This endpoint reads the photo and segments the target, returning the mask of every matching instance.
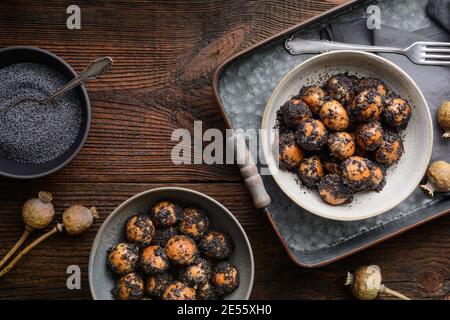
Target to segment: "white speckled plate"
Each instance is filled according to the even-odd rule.
[[[350,51],[338,51],[321,54],[305,61],[288,73],[277,86],[269,99],[264,112],[261,129],[268,129],[262,136],[264,154],[271,173],[283,192],[301,207],[317,215],[334,220],[351,221],[369,218],[381,214],[398,205],[410,195],[417,186],[424,175],[431,155],[433,139],[432,122],[431,117],[426,100],[415,82],[399,67],[385,59],[373,54],[348,50]],[[298,179],[294,174],[278,169],[277,156],[273,150],[273,145],[277,143],[274,128],[276,124],[276,113],[282,104],[298,93],[302,86],[317,83],[322,83],[324,76],[346,72],[360,76],[372,76],[382,79],[390,90],[409,100],[412,110],[411,119],[405,133],[404,143],[405,152],[399,162],[387,171],[387,184],[381,192],[361,192],[356,194],[354,201],[350,204],[342,206],[332,206],[323,202],[317,192],[305,189],[299,185]]]

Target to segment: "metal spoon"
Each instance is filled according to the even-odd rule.
[[[93,61],[87,66],[85,70],[76,77],[70,81],[51,95],[44,99],[27,98],[21,99],[12,105],[11,107],[16,106],[26,101],[33,101],[38,103],[44,105],[48,103],[66,92],[72,89],[89,80],[95,79],[99,76],[105,72],[112,66],[113,60],[109,57],[103,57]]]

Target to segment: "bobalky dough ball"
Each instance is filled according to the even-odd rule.
[[[177,281],[167,286],[163,294],[162,298],[165,300],[196,300],[196,294],[194,288],[189,287],[184,284],[184,283]]]
[[[353,188],[361,189],[366,187],[371,178],[371,172],[370,163],[368,159],[357,156],[354,156],[349,158],[342,163],[343,178],[346,184]]]
[[[162,273],[168,270],[170,266],[170,263],[165,251],[162,247],[156,245],[152,245],[147,247],[143,249],[139,260],[139,264],[141,268],[145,273],[149,274],[153,274]]]
[[[198,300],[215,300],[219,297],[217,297],[217,293],[215,287],[210,283],[212,282],[208,281],[203,284],[201,284],[197,287],[196,292],[196,296]]]
[[[318,184],[318,190],[320,195],[325,202],[331,205],[341,205],[350,202],[352,198],[352,191],[343,181],[342,176],[334,174],[330,174],[325,176]]]
[[[283,115],[285,125],[290,128],[294,128],[307,119],[311,118],[312,114],[308,106],[300,99],[295,98],[286,102],[280,109]]]
[[[333,131],[342,131],[347,129],[349,125],[350,121],[348,114],[345,108],[336,100],[332,100],[325,103],[320,111],[320,118],[325,126],[329,129]]]
[[[382,97],[372,90],[364,90],[359,93],[354,99],[352,105],[351,112],[355,119],[359,121],[374,121],[379,120],[381,114],[383,110],[383,101]]]
[[[146,246],[151,244],[155,232],[155,228],[153,223],[150,217],[146,215],[135,215],[130,218],[127,222],[126,227],[126,237],[128,241],[137,244]]]
[[[215,231],[210,231],[199,241],[199,245],[200,253],[207,258],[220,260],[218,259],[225,259],[231,254],[234,249],[234,244],[230,237],[226,234],[221,232]]]
[[[342,160],[346,159],[353,155],[355,151],[355,143],[354,139],[352,135],[346,132],[335,132],[330,134],[329,134],[327,143],[331,156],[335,157]]]
[[[337,74],[337,75],[330,77],[327,82],[325,88],[326,86],[327,95],[336,100],[344,106],[346,106],[353,100],[354,96],[354,88],[353,81],[348,75],[344,74]]]
[[[311,112],[315,115],[319,115],[320,110],[325,102],[324,100],[325,94],[324,90],[321,88],[317,86],[310,86],[306,87],[303,87],[300,93],[301,98],[306,105],[310,108]]]
[[[189,236],[195,240],[199,239],[208,231],[209,227],[209,221],[206,214],[201,209],[195,208],[187,208],[181,213],[182,218],[180,222],[178,227],[180,233]]]
[[[178,235],[168,240],[166,247],[166,253],[171,262],[178,265],[189,265],[194,261],[198,254],[198,250],[194,240],[187,236],[182,235]]]
[[[380,145],[375,152],[375,160],[379,163],[388,166],[395,164],[400,158],[404,152],[404,148],[402,140],[400,136],[392,133],[384,134],[383,140]]]
[[[322,163],[318,156],[313,156],[304,159],[299,166],[299,170],[298,174],[301,180],[305,185],[309,187],[313,187],[317,185],[317,184],[321,179],[324,175],[324,171]]]
[[[388,125],[394,128],[403,129],[407,127],[409,120],[411,116],[411,108],[406,100],[399,98],[393,98],[386,101],[386,105],[382,112],[383,119]]]
[[[233,264],[223,261],[222,261],[214,265],[213,269],[212,282],[216,289],[219,295],[232,292],[239,286],[239,273],[237,269]]]
[[[303,159],[304,153],[301,147],[296,143],[294,134],[291,132],[283,134],[280,135],[280,142],[279,147],[280,145],[279,153],[280,167],[289,170],[297,170],[298,166]]]
[[[162,298],[163,293],[167,287],[168,286],[174,282],[174,280],[171,274],[167,273],[160,273],[162,274],[153,275],[149,276],[146,283],[145,290],[148,295],[160,298]]]
[[[180,271],[180,275],[179,279],[184,283],[192,287],[198,287],[196,286],[206,283],[210,279],[211,275],[211,268],[210,264],[206,259],[198,257],[194,262],[194,263],[186,267]]]
[[[144,294],[144,281],[138,274],[133,272],[126,275],[122,277],[117,281],[115,290],[114,291],[116,298],[120,300],[138,300],[142,298]]]
[[[373,164],[371,168],[371,183],[370,188],[373,190],[378,191],[376,192],[381,191],[385,183],[385,172],[382,167],[376,164]]]
[[[323,123],[316,119],[309,119],[302,122],[298,127],[295,133],[295,137],[297,142],[300,146],[306,150],[311,151],[317,151],[321,150],[326,143],[328,134],[326,129]]]
[[[180,209],[177,205],[169,201],[160,201],[154,205],[151,211],[151,216],[153,220],[157,226],[168,227],[173,225],[177,223]]]
[[[153,239],[153,244],[158,245],[162,247],[165,247],[169,239],[179,234],[178,233],[176,226],[169,226],[171,227],[163,228],[156,228],[156,230]]]
[[[139,247],[134,244],[120,243],[108,251],[108,264],[111,270],[115,273],[119,275],[123,275],[131,272],[135,270],[137,266],[139,258]]]
[[[374,91],[380,96],[385,96],[388,94],[388,90],[385,84],[381,80],[374,78],[364,78],[360,80],[359,81],[359,89],[360,91],[369,90]]]
[[[356,129],[355,133],[356,141],[359,147],[366,150],[371,151],[375,150],[381,143],[383,139],[383,130],[380,123],[377,120],[372,122],[364,123],[359,124]]]

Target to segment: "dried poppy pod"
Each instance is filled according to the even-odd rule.
[[[354,139],[352,135],[346,132],[337,132],[329,134],[327,142],[328,147],[331,156],[335,157],[342,160],[346,159],[350,157],[354,154],[355,150],[355,143]]]
[[[404,148],[403,143],[400,136],[396,134],[384,134],[383,140],[380,144],[380,146],[376,149],[375,154],[375,160],[379,163],[388,166],[390,166],[394,164],[400,159],[404,152]]]
[[[444,161],[437,161],[430,165],[427,171],[427,184],[419,186],[425,191],[432,197],[434,196],[434,192],[450,192],[450,164]]]
[[[359,81],[358,85],[360,91],[367,90],[375,91],[379,96],[385,96],[388,94],[388,90],[385,84],[380,80],[376,78],[364,78],[360,80]]]
[[[381,114],[383,109],[383,102],[382,97],[372,90],[364,90],[359,93],[352,102],[351,111],[356,120],[363,121],[372,121],[379,120]]]
[[[351,189],[344,183],[342,177],[338,175],[327,175],[319,182],[318,186],[318,190],[321,197],[323,201],[331,205],[340,205],[351,202],[353,193]]]
[[[116,286],[113,292],[117,299],[122,300],[139,300],[143,297],[144,293],[144,280],[138,274],[133,272],[126,275],[122,277],[117,281]]]
[[[383,130],[380,123],[377,120],[372,122],[364,123],[358,125],[355,131],[356,142],[360,148],[365,150],[372,151],[379,147],[383,139]]]
[[[444,130],[444,134],[441,136],[444,138],[450,138],[450,101],[446,101],[444,102],[443,102],[438,112],[437,120],[440,127]]]
[[[384,121],[390,126],[394,128],[403,129],[407,127],[409,120],[411,116],[411,108],[406,100],[399,98],[392,98],[386,100],[386,104],[383,110],[382,115]]]
[[[163,300],[196,300],[196,298],[195,289],[187,286],[183,283],[181,282],[176,282],[174,283],[169,285],[165,290],[162,296]]]
[[[304,155],[302,148],[296,143],[294,134],[290,131],[289,133],[281,134],[280,139],[279,149],[279,153],[280,167],[284,169],[291,170],[295,170],[298,166],[302,160]]]
[[[411,300],[407,296],[395,291],[388,288],[382,284],[382,277],[381,272],[379,267],[375,265],[365,266],[360,267],[353,273],[347,273],[345,285],[350,285],[353,295],[357,298],[361,300],[374,300],[380,294],[385,294],[394,296],[404,300]]]
[[[354,87],[353,80],[346,74],[338,74],[333,76],[328,79],[325,86],[327,93],[327,95],[336,100],[345,106],[349,104],[353,99],[354,97]]]
[[[357,189],[364,189],[368,184],[371,178],[371,174],[370,163],[368,159],[357,156],[354,156],[349,158],[342,163],[342,167],[344,182],[351,187]]]
[[[300,146],[306,150],[311,151],[317,151],[321,150],[326,143],[328,134],[327,130],[322,122],[318,120],[314,119],[308,119],[301,123],[298,127],[295,133],[295,137],[297,142]]]
[[[332,100],[325,103],[320,111],[320,118],[325,126],[329,129],[333,131],[342,131],[347,129],[349,125],[350,121],[348,114],[345,108],[336,100]]]
[[[300,96],[303,101],[310,109],[313,114],[318,115],[319,115],[320,110],[325,102],[324,100],[325,94],[324,90],[321,88],[317,86],[309,86],[307,87],[303,87],[301,91],[300,92]]]
[[[38,197],[27,200],[22,207],[22,217],[25,224],[25,229],[22,235],[16,243],[4,257],[0,261],[0,267],[6,263],[26,240],[33,231],[37,229],[42,229],[48,226],[53,221],[55,213],[54,207],[52,203],[52,195],[50,192],[40,191]]]
[[[115,274],[122,275],[135,271],[138,263],[139,257],[139,249],[137,245],[124,243],[119,243],[114,247],[108,250],[108,266]]]
[[[312,187],[316,186],[324,175],[324,171],[322,163],[318,156],[311,156],[313,157],[306,158],[302,161],[299,167],[299,171],[298,173],[299,177],[304,184],[308,187]]]
[[[312,114],[308,106],[300,99],[295,98],[288,101],[283,105],[280,109],[283,115],[284,122],[287,127],[294,128],[296,127],[304,121],[312,117]]]

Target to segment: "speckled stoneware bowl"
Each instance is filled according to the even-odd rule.
[[[235,264],[240,273],[240,286],[233,292],[225,296],[226,300],[239,299],[244,300],[249,299],[253,284],[254,274],[254,263],[252,250],[245,232],[235,217],[222,205],[214,199],[199,192],[188,189],[175,187],[152,189],[138,194],[124,202],[112,212],[102,225],[97,234],[92,247],[89,260],[89,283],[92,296],[94,300],[110,300],[114,299],[111,291],[114,286],[116,277],[112,274],[107,266],[107,250],[120,242],[125,241],[125,234],[124,230],[127,219],[134,214],[149,212],[155,202],[165,199],[171,200],[182,206],[194,205],[206,210],[211,228],[228,233],[235,243],[235,250],[227,261]]]
[[[262,124],[262,129],[268,129],[262,136],[262,141],[265,158],[274,179],[287,196],[304,209],[322,217],[336,220],[351,221],[369,218],[381,214],[398,205],[409,196],[418,185],[425,173],[431,155],[433,139],[432,122],[427,103],[421,91],[412,79],[401,69],[391,62],[374,54],[355,51],[337,51],[318,55],[303,62],[287,74],[280,82],[273,92],[266,106],[263,117]],[[388,87],[410,102],[412,113],[408,128],[403,132],[405,152],[398,163],[387,170],[387,183],[383,190],[379,193],[371,191],[357,193],[353,202],[347,205],[339,206],[331,206],[322,201],[318,193],[299,186],[297,177],[292,173],[278,169],[275,152],[273,146],[277,143],[274,128],[276,124],[276,113],[283,104],[293,96],[297,94],[303,85],[322,84],[327,76],[345,72],[359,76],[368,76],[380,78]]]

